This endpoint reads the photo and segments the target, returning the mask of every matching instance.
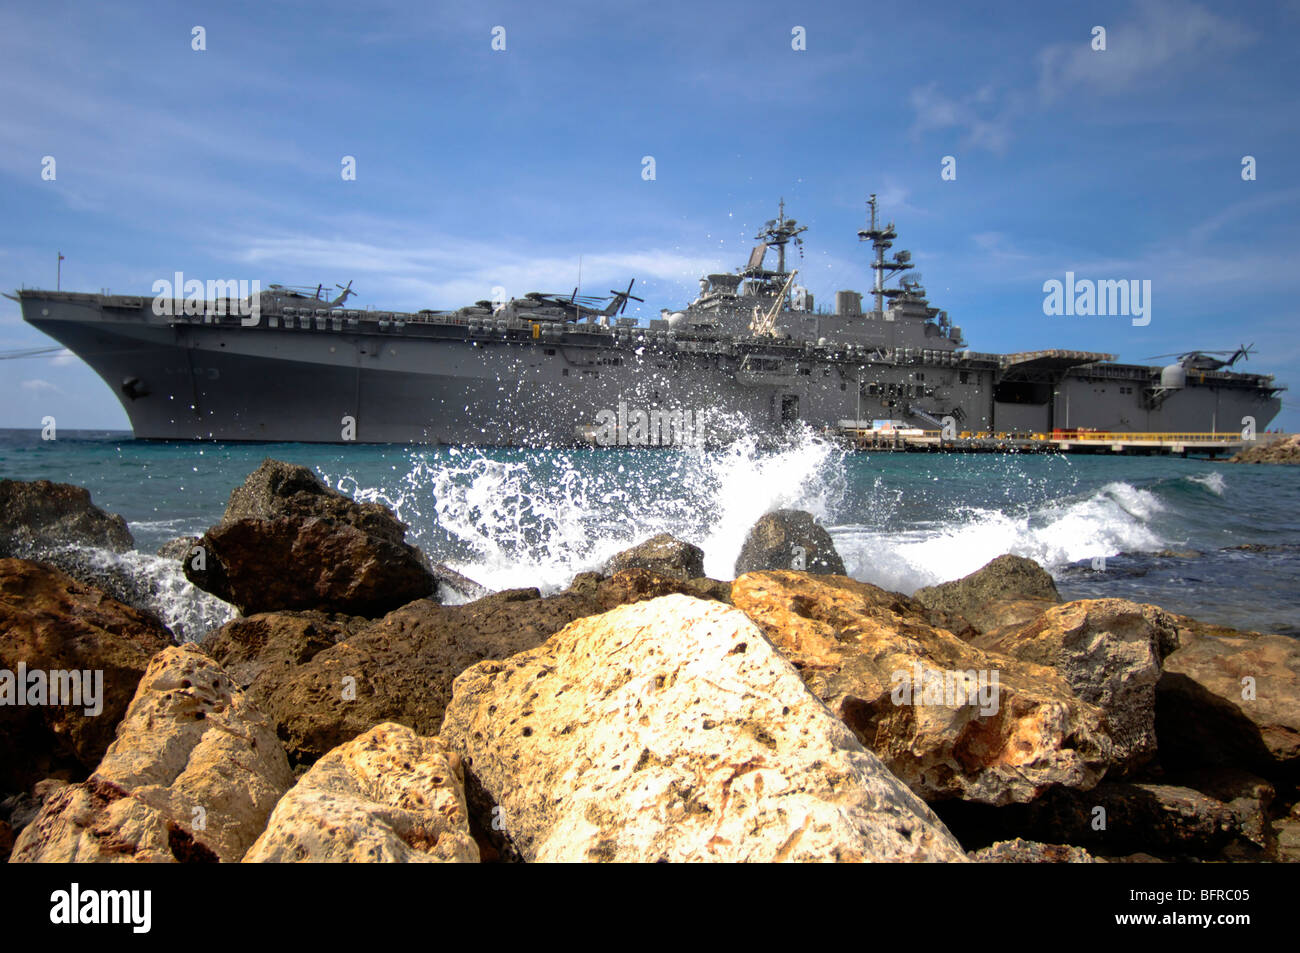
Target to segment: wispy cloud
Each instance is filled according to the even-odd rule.
[[[1089,91],[1116,94],[1154,77],[1172,78],[1228,56],[1249,44],[1254,37],[1251,31],[1188,0],[1139,0],[1133,19],[1097,24],[1107,29],[1105,51],[1092,50],[1090,33],[1075,40],[1053,44],[1040,51],[1037,60],[1039,74],[1038,91],[1045,104],[1076,92]]]

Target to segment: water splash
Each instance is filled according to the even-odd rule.
[[[384,503],[411,527],[407,538],[430,554],[492,589],[535,585],[549,592],[566,586],[575,573],[600,567],[610,556],[657,533],[667,532],[704,548],[707,574],[729,579],[746,533],[760,515],[783,506],[804,509],[825,520],[831,520],[845,492],[844,452],[807,429],[798,429],[776,448],[762,447],[760,438],[746,433],[722,448],[482,451],[467,447],[411,451],[408,468],[386,486],[362,486],[354,476],[321,474],[328,483],[360,500]]]

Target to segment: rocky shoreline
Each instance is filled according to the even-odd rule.
[[[47,559],[51,546],[132,547],[124,521],[95,508],[82,488],[0,480],[0,855],[17,862],[877,861],[988,862],[1300,861],[1300,640],[1215,626],[1121,598],[1062,601],[1049,574],[1030,560],[1004,555],[968,577],[903,596],[847,577],[830,535],[805,512],[771,512],[751,529],[730,582],[705,577],[700,548],[665,535],[648,540],[550,596],[528,588],[491,593],[405,542],[406,527],[381,505],[357,503],[323,485],[308,469],[268,460],[235,489],[221,523],[162,548],[194,585],[238,607],[240,614],[193,644],[71,558]]]
[[[1300,434],[1297,434],[1268,441],[1241,451],[1228,459],[1228,463],[1263,463],[1300,464]]]

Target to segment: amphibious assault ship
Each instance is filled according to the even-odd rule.
[[[83,358],[118,395],[137,438],[173,440],[437,443],[500,446],[681,444],[724,439],[744,430],[773,435],[802,422],[820,429],[864,427],[881,418],[908,427],[977,433],[1118,432],[1216,432],[1240,430],[1247,416],[1261,432],[1281,409],[1273,377],[1233,371],[1245,348],[1224,360],[1197,350],[1165,366],[1121,364],[1105,353],[1050,349],[1007,354],[973,352],[946,312],[931,306],[907,251],[892,252],[896,226],[879,221],[874,194],[860,241],[871,243],[874,278],[867,310],[859,292],[836,292],[833,312],[820,310],[786,265],[787,246],[800,247],[806,227],[780,213],[764,226],[744,268],[703,276],[696,299],[645,324],[624,316],[634,285],[603,298],[534,292],[512,300],[482,301],[453,311],[380,312],[349,309],[350,282],[337,297],[274,285],[256,294],[143,296],[21,290],[23,318]]]

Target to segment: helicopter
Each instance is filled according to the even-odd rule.
[[[318,284],[313,294],[311,287],[293,286],[286,286],[278,284],[269,284],[268,291],[279,299],[316,301],[320,302],[327,308],[331,309],[343,305],[349,297],[353,297],[357,295],[352,289],[351,279],[346,286],[335,285],[342,293],[333,300],[327,301],[322,300],[323,284]]]
[[[631,294],[636,279],[632,279],[625,291],[611,290],[608,297],[579,295],[576,286],[571,294],[532,292],[526,293],[525,298],[547,305],[559,308],[572,315],[575,320],[612,317],[624,313],[630,300],[644,303],[644,299]]]
[[[1152,356],[1144,360],[1155,360],[1163,358],[1175,358],[1186,370],[1215,371],[1231,367],[1239,360],[1247,360],[1250,352],[1254,348],[1253,344],[1243,345],[1235,350],[1197,350],[1176,354],[1168,354]],[[1229,355],[1224,358],[1218,358],[1211,355]]]

